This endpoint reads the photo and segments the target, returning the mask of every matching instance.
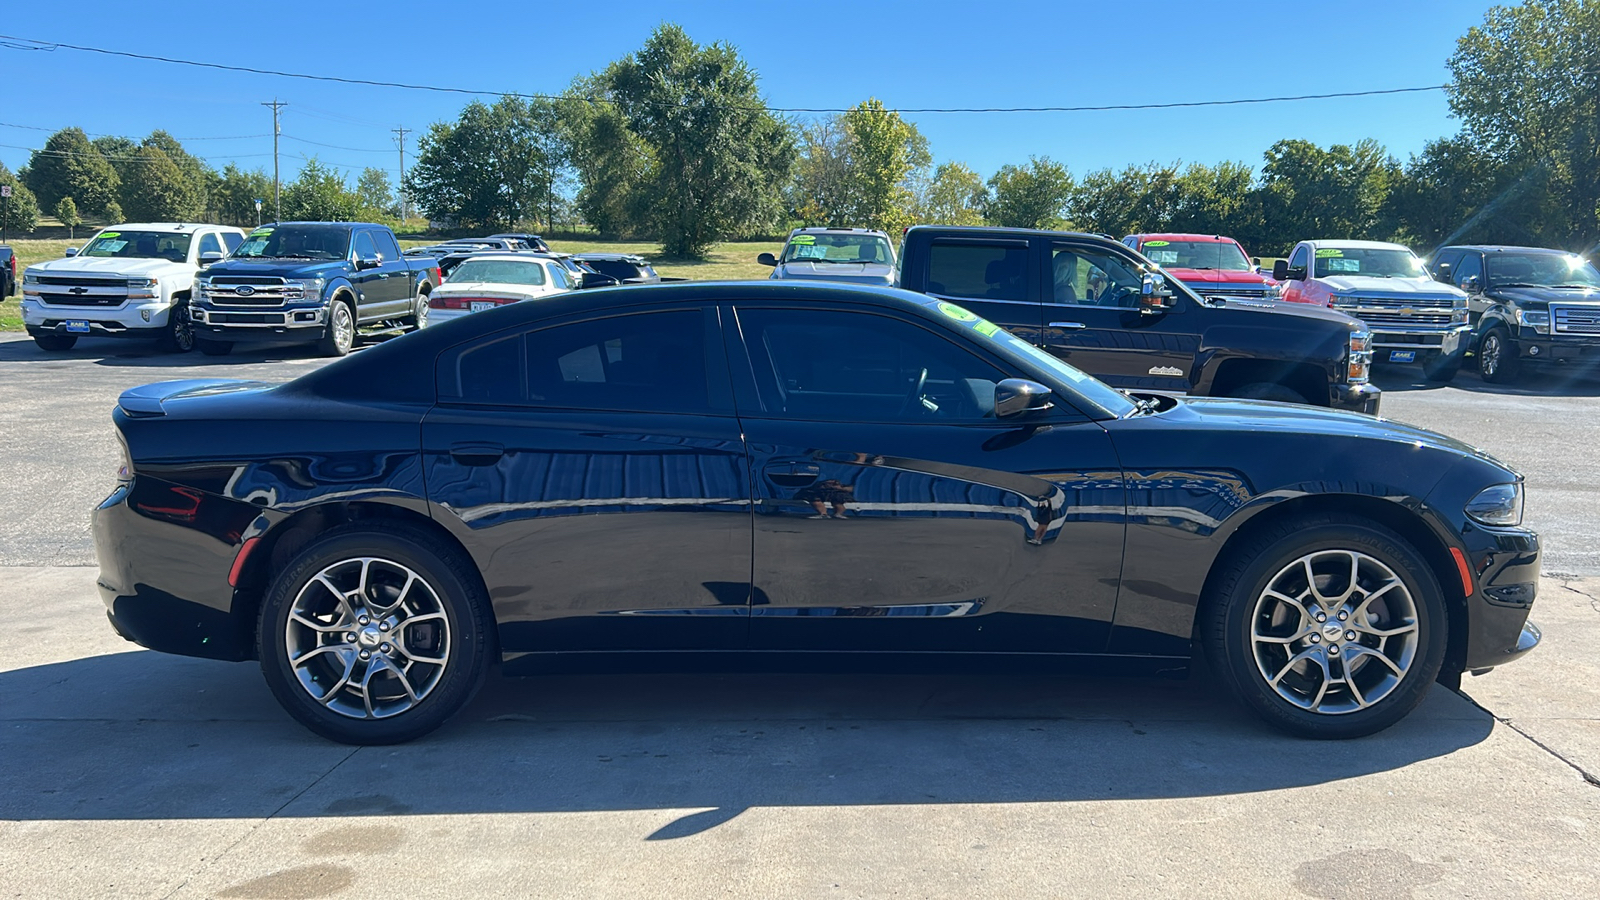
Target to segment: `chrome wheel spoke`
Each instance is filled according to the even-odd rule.
[[[1350,644],[1348,652],[1351,657],[1372,658],[1380,661],[1398,678],[1404,676],[1404,670],[1386,655],[1377,651],[1359,644]]]
[[[347,648],[345,644],[331,644],[318,647],[290,659],[291,666],[298,669],[307,661],[315,657],[328,653],[336,653]],[[355,655],[353,650],[351,655]]]
[[[341,608],[341,615],[339,620],[331,624],[324,624],[316,622],[296,611],[291,611],[290,620],[319,633],[335,633],[348,631],[351,624],[354,620],[343,615],[344,610]]]
[[[338,681],[321,696],[317,698],[321,705],[326,706],[347,686],[357,660],[356,654],[352,651],[346,659],[341,676]]]

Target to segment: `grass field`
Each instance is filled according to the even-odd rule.
[[[779,253],[782,242],[732,242],[719,245],[710,252],[705,260],[662,260],[660,245],[655,243],[552,240],[550,244],[554,250],[572,253],[593,251],[634,253],[649,259],[662,276],[703,280],[765,279],[772,269],[755,262],[761,252]],[[76,241],[62,240],[16,240],[9,242],[17,253],[19,282],[23,270],[29,265],[63,257],[67,247],[82,245],[82,239]],[[0,300],[0,331],[21,331],[22,327],[18,296]],[[422,240],[402,240],[403,247],[422,246],[437,242]]]

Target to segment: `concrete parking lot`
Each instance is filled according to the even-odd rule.
[[[1179,896],[1436,897],[1593,897],[1600,889],[1600,671],[1591,647],[1600,633],[1600,557],[1589,521],[1600,470],[1586,451],[1600,442],[1594,411],[1600,380],[1549,376],[1506,390],[1465,375],[1445,389],[1384,373],[1385,413],[1480,444],[1529,475],[1528,521],[1548,538],[1547,573],[1535,611],[1546,643],[1526,660],[1465,683],[1460,694],[1437,688],[1403,724],[1368,739],[1323,745],[1281,737],[1195,682],[956,672],[934,675],[799,674],[558,675],[492,682],[464,714],[436,735],[406,747],[353,749],[315,739],[278,710],[255,667],[156,655],[119,640],[106,624],[95,589],[86,512],[109,488],[117,455],[107,415],[120,390],[148,381],[207,376],[284,379],[323,363],[297,351],[169,358],[139,346],[96,343],[48,357],[24,340],[0,338],[0,815],[0,895],[22,897],[728,896],[765,897]]]

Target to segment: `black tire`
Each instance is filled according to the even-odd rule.
[[[1434,382],[1447,383],[1453,380],[1459,372],[1464,361],[1464,353],[1458,353],[1453,356],[1435,356],[1423,360],[1424,377],[1429,381]]]
[[[408,526],[351,524],[330,531],[301,551],[274,579],[261,606],[257,626],[257,644],[262,671],[274,695],[289,714],[314,733],[337,742],[361,745],[398,744],[434,731],[469,702],[483,682],[490,663],[490,614],[477,572],[459,553],[425,531]],[[311,603],[334,595],[314,582],[320,572],[332,571],[331,579],[360,569],[337,568],[345,560],[380,559],[387,563],[370,563],[372,575],[367,594],[378,597],[385,565],[410,569],[427,591],[412,586],[412,596],[435,601],[448,626],[441,641],[423,649],[421,654],[438,653],[444,661],[435,679],[408,708],[387,717],[359,717],[329,707],[352,703],[355,695],[338,679],[324,696],[335,698],[326,705],[303,684],[290,661],[289,613],[304,589]],[[322,663],[335,668],[345,664],[344,677],[356,677],[382,655],[404,662],[398,645],[383,655],[377,649],[361,650],[375,623],[351,626],[362,634],[357,641],[339,642],[337,633],[329,637],[338,648],[317,649]],[[388,683],[391,695],[399,682],[380,669],[369,688]],[[416,677],[431,677],[428,666],[419,663],[407,669]],[[367,663],[343,649],[346,645],[371,654]],[[397,627],[386,636],[411,635],[409,630]],[[371,613],[375,610],[352,604],[352,609]],[[311,631],[296,623],[296,631],[311,635]],[[409,700],[391,696],[395,702],[406,704]],[[315,672],[307,675],[320,684]]]
[[[1198,629],[1204,651],[1218,676],[1232,694],[1271,725],[1294,735],[1315,739],[1343,739],[1369,735],[1394,725],[1420,703],[1443,666],[1449,629],[1442,593],[1433,573],[1416,549],[1394,532],[1374,522],[1345,514],[1324,514],[1285,519],[1252,536],[1220,563],[1204,602]],[[1265,667],[1258,659],[1258,647],[1269,653],[1274,644],[1253,641],[1254,628],[1268,620],[1257,620],[1267,587],[1290,575],[1292,566],[1318,551],[1328,551],[1336,571],[1340,553],[1360,554],[1384,566],[1397,578],[1405,595],[1414,611],[1415,640],[1406,670],[1382,695],[1369,688],[1378,697],[1369,707],[1341,710],[1331,702],[1328,710],[1305,708],[1280,695],[1264,672],[1281,661]],[[1344,676],[1360,681],[1362,669],[1345,669],[1343,659],[1362,659],[1362,665],[1379,666],[1338,637],[1321,646],[1330,671],[1336,666]],[[1327,625],[1304,618],[1305,627],[1313,632],[1346,628],[1331,617]],[[1346,683],[1329,697],[1354,696]],[[1280,652],[1291,658],[1295,645],[1286,642]],[[1340,640],[1345,651],[1341,660],[1337,655],[1333,640]],[[1359,611],[1348,621],[1349,628],[1366,627],[1358,624]],[[1299,653],[1315,652],[1311,644],[1303,643]],[[1368,674],[1385,677],[1381,666]],[[1303,668],[1315,675],[1312,659]],[[1286,665],[1275,677],[1285,680]],[[1327,686],[1338,683],[1318,675]],[[1309,705],[1320,705],[1320,693]]]
[[[1504,326],[1496,325],[1483,335],[1479,342],[1476,356],[1480,376],[1486,383],[1504,384],[1514,381],[1520,369],[1520,360],[1517,347]]]
[[[350,303],[343,299],[336,299],[330,304],[326,334],[318,341],[317,347],[319,354],[326,357],[342,357],[348,355],[354,345],[356,322],[354,311]]]
[[[217,341],[196,337],[195,346],[203,355],[218,357],[227,355],[232,352],[234,346],[233,342]]]
[[[1305,404],[1309,401],[1298,392],[1281,384],[1262,382],[1245,384],[1231,393],[1235,397],[1245,399],[1254,399],[1281,402]]]
[[[426,327],[429,309],[429,294],[423,291],[413,300],[413,314],[406,319],[407,331],[417,331]]]
[[[187,353],[194,349],[197,342],[185,302],[173,306],[169,311],[167,326],[158,340],[158,345],[164,352]]]
[[[33,340],[40,349],[49,352],[59,352],[70,350],[76,343],[78,339],[76,335],[36,335]]]

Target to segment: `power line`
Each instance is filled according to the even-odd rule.
[[[103,48],[52,42],[0,34],[0,41],[21,42],[3,44],[13,49],[52,52],[63,49],[156,62],[279,77],[334,83],[481,96],[505,96],[534,100],[563,100],[592,103],[612,103],[609,99],[484,90],[301,73],[182,59]],[[1392,95],[1445,90],[1447,84],[1410,87],[1219,100],[1134,104],[1024,107],[954,107],[894,108],[889,111],[905,114],[943,114],[1044,113],[1149,110],[1224,106]],[[776,113],[818,114],[848,112],[849,108],[724,105],[732,109],[764,110]]]
[[[256,135],[193,137],[174,137],[173,140],[180,141],[231,140],[254,139],[267,137],[266,133]],[[55,132],[65,129],[54,129],[45,127],[25,125],[14,123],[0,122],[0,127],[5,127],[44,132]],[[125,137],[126,135],[103,133],[94,133],[85,131],[84,134],[89,137]]]
[[[61,158],[96,157],[115,162],[130,162],[149,161],[149,158],[140,155],[108,154],[93,150],[87,152],[55,150],[0,143],[0,148],[22,150],[48,157]],[[253,154],[232,154],[225,157],[205,157],[195,156],[194,158],[209,162],[213,159],[224,159],[228,160],[261,157],[269,155],[265,153],[255,153]]]
[[[380,150],[367,148],[352,148],[343,146],[324,143],[286,134],[282,138],[321,147],[356,152],[381,153],[387,153],[392,151],[385,149]]]

